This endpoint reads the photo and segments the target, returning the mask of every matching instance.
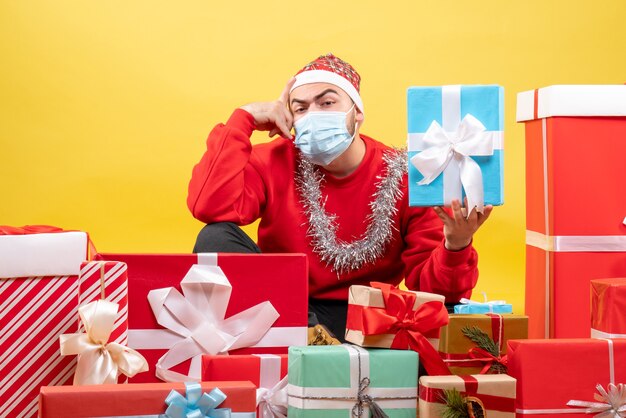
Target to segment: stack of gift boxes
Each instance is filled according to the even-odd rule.
[[[564,85],[543,88],[518,94],[517,121],[525,123],[526,141],[526,188],[527,210],[526,252],[526,313],[529,317],[529,340],[509,342],[509,374],[518,380],[516,411],[519,416],[532,415],[551,417],[574,413],[616,417],[623,416],[626,410],[626,328],[625,313],[619,306],[624,304],[624,281],[617,278],[626,276],[626,197],[621,180],[626,172],[626,167],[619,156],[626,148],[626,85],[570,86]]]
[[[443,295],[406,291],[378,282],[350,288],[345,340],[343,345],[307,345],[308,266],[304,254],[205,254],[189,255],[89,254],[89,238],[85,233],[48,227],[0,228],[0,417],[188,417],[441,417],[507,417],[531,415],[550,417],[576,413],[626,417],[626,366],[626,278],[625,218],[626,196],[620,184],[626,174],[621,156],[626,150],[626,86],[556,86],[519,94],[517,118],[526,125],[527,233],[526,315],[516,315],[505,301],[478,302],[463,300],[448,314]],[[453,199],[467,199],[468,207],[503,204],[503,89],[498,86],[413,87],[408,90],[409,199],[412,206],[448,205]]]

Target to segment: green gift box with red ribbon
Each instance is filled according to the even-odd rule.
[[[419,355],[420,362],[430,375],[446,375],[450,373],[437,352],[440,328],[448,323],[448,314],[444,304],[444,296],[424,292],[404,291],[385,283],[372,282],[371,287],[356,285],[350,287],[349,294],[345,340],[363,347],[374,347],[416,351]]]

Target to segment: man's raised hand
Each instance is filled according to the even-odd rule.
[[[487,220],[494,207],[490,205],[485,206],[484,213],[477,213],[473,207],[468,217],[466,208],[461,207],[460,201],[455,199],[451,203],[452,217],[442,207],[433,207],[434,211],[442,221],[444,225],[445,246],[448,250],[457,251],[466,247],[470,244],[474,234],[483,223]],[[465,204],[467,208],[467,198]]]
[[[249,113],[253,116],[257,130],[262,131],[268,131],[271,138],[277,134],[281,134],[285,137],[291,139],[291,129],[293,125],[293,118],[288,106],[289,93],[296,79],[292,78],[287,84],[279,97],[276,101],[268,102],[257,102],[248,104],[240,107]]]

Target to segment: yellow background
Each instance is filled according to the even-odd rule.
[[[359,1],[351,2],[311,1],[289,2],[248,0],[232,1],[0,1],[0,225],[48,224],[89,231],[100,252],[190,252],[200,225],[185,208],[186,190],[192,167],[202,156],[206,136],[214,124],[226,120],[234,108],[251,101],[275,99],[292,74],[319,54],[332,52],[353,64],[363,77],[361,89],[367,116],[362,132],[389,144],[403,146],[406,136],[406,88],[412,85],[499,84],[505,87],[505,206],[496,209],[474,241],[479,252],[481,277],[474,299],[481,299],[479,291],[487,291],[490,298],[512,300],[518,313],[523,311],[525,206],[523,126],[515,123],[516,92],[553,84],[620,84],[626,81],[626,2],[622,0],[595,2],[579,0],[481,1]],[[585,202],[581,193],[581,214],[586,205],[600,202]],[[254,141],[266,141],[265,135],[255,134]]]

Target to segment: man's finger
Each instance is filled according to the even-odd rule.
[[[469,207],[468,200],[467,196],[463,198],[464,206],[464,212],[463,210],[464,219],[469,220],[474,209]]]
[[[475,223],[477,222],[478,218],[478,212],[476,207],[472,208],[471,207],[471,211],[467,217],[468,222]],[[467,210],[470,210],[468,207]]]
[[[489,205],[485,206],[484,212],[480,218],[478,220],[478,225],[481,226],[488,218],[492,212],[493,208],[493,206],[492,205]]]
[[[278,101],[280,101],[283,103],[288,104],[289,96],[291,89],[294,84],[297,78],[293,77],[288,81],[288,82],[285,87],[278,99]]]
[[[284,108],[282,109],[283,113],[284,111],[285,121],[287,125],[290,130],[293,125],[293,116],[289,110]]]
[[[459,221],[465,218],[465,217],[462,210],[461,205],[459,200],[456,199],[451,201],[451,206],[454,216],[455,221]]]
[[[287,136],[286,137],[292,140],[292,136],[291,132],[293,125],[293,117],[290,111],[288,111],[285,107],[281,109],[284,119],[282,119],[284,122],[285,127]],[[284,129],[283,132],[285,132]]]
[[[288,126],[287,121],[282,117],[281,117],[276,120],[276,126],[280,131],[283,135],[285,137],[289,139],[292,139],[291,128],[292,127]]]
[[[444,224],[446,224],[452,221],[452,219],[445,211],[445,210],[438,206],[436,206],[432,208],[434,211]]]

